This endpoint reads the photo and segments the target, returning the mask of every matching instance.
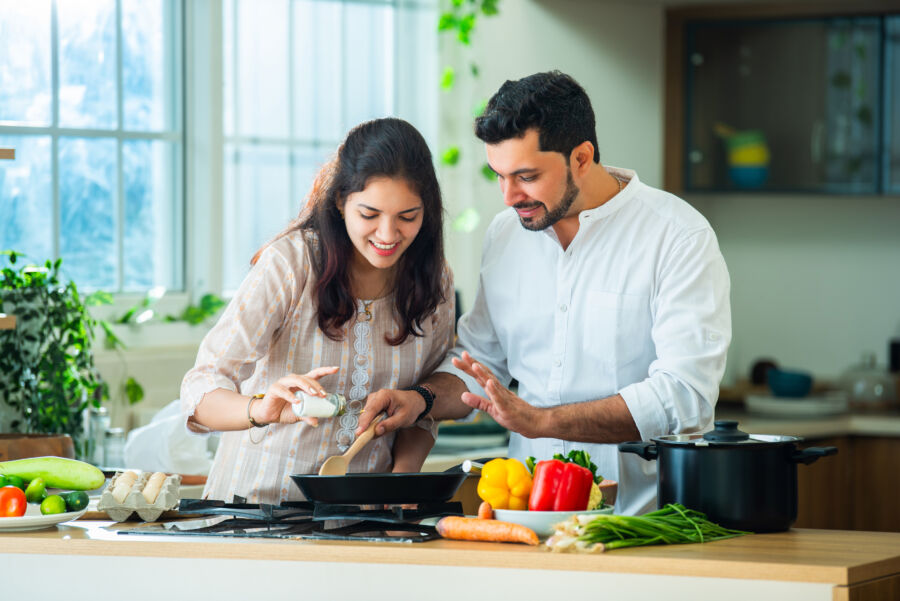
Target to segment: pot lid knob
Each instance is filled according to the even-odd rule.
[[[737,442],[749,439],[749,434],[742,431],[738,430],[738,422],[734,420],[718,420],[714,422],[714,430],[704,433],[703,438],[708,441],[717,442]]]

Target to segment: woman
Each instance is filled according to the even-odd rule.
[[[414,384],[436,367],[452,343],[454,323],[452,276],[443,259],[441,197],[429,149],[419,132],[405,121],[390,118],[363,123],[350,132],[334,160],[319,173],[302,214],[253,258],[251,270],[217,324],[202,342],[195,367],[185,375],[181,390],[182,411],[192,432],[224,431],[203,497],[233,501],[237,495],[252,503],[277,503],[304,498],[288,476],[293,473],[316,473],[324,460],[349,448],[367,395],[382,388],[401,389]],[[427,417],[409,429],[374,439],[351,462],[349,472],[418,472],[433,444],[437,426]],[[291,408],[296,391],[322,395],[327,390],[347,397],[347,412],[342,417],[323,419],[297,418]]]

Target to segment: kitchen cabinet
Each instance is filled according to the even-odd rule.
[[[866,0],[841,7],[818,5],[676,7],[667,11],[666,126],[666,189],[698,191],[754,191],[853,194],[894,194],[900,190],[900,80],[895,64],[900,58],[900,18],[896,4]]]
[[[839,450],[837,455],[810,465],[798,467],[798,512],[797,527],[833,529],[900,532],[900,446],[900,438],[856,436],[841,436],[818,439],[807,438],[805,446],[836,446]]]
[[[35,579],[52,567],[53,577],[41,579],[40,592],[45,597],[60,595],[81,598],[100,591],[123,590],[130,601],[156,600],[161,597],[250,598],[263,594],[268,598],[309,598],[356,599],[363,595],[369,598],[455,600],[462,598],[581,598],[589,591],[624,598],[690,601],[700,598],[822,600],[854,600],[896,599],[900,593],[900,533],[803,530],[749,536],[704,544],[637,547],[593,555],[549,553],[545,547],[441,540],[410,544],[167,536],[116,535],[116,530],[134,526],[82,520],[43,531],[0,534],[0,563],[6,572],[19,575],[4,581],[4,595],[14,597],[33,593]]]
[[[741,429],[749,433],[799,436],[803,438],[800,447],[821,446],[836,446],[838,454],[820,459],[811,465],[797,465],[798,494],[798,517],[794,527],[851,530],[900,532],[900,502],[900,412],[851,413],[809,418],[768,417],[750,413],[731,406],[719,406],[715,418],[738,420]]]

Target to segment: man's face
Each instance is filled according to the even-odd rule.
[[[536,129],[529,129],[522,138],[514,138],[495,144],[486,145],[488,162],[492,170],[497,174],[505,204],[515,209],[523,226],[527,229],[537,231],[546,229],[574,212],[572,208],[580,192],[574,182],[566,158],[560,152],[539,150],[539,135]]]

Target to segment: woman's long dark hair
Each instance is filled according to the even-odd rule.
[[[423,201],[423,221],[420,231],[398,261],[394,281],[394,313],[400,327],[397,337],[384,336],[387,342],[395,346],[403,343],[409,335],[423,336],[422,322],[445,300],[442,285],[443,265],[443,211],[441,195],[428,146],[419,132],[407,122],[396,118],[384,118],[363,123],[352,129],[333,160],[321,169],[312,186],[307,203],[298,216],[275,240],[298,230],[315,232],[320,246],[311,255],[316,276],[317,321],[321,330],[331,339],[340,341],[342,326],[356,315],[356,303],[351,291],[349,271],[354,249],[341,214],[348,195],[362,191],[374,177],[402,178]],[[261,253],[261,248],[251,262],[255,263]]]

